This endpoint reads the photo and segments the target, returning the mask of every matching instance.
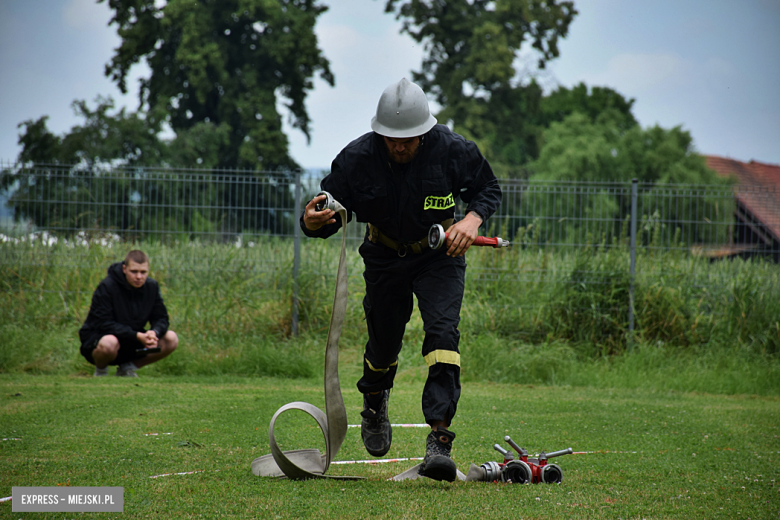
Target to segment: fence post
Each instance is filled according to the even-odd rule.
[[[295,173],[295,209],[293,221],[294,231],[294,250],[293,273],[292,319],[291,327],[293,336],[298,336],[298,323],[299,313],[298,290],[298,276],[300,261],[300,227],[298,224],[298,219],[301,212],[301,194],[302,190],[301,183],[301,170],[297,169]]]
[[[638,186],[638,179],[632,179],[631,194],[631,209],[630,232],[630,280],[629,303],[629,335],[627,345],[629,350],[633,349],[634,337],[634,313],[635,291],[636,248],[637,220]]]

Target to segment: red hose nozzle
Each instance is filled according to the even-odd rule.
[[[433,249],[439,249],[444,245],[449,234],[444,231],[443,227],[439,224],[435,224],[429,229],[428,240],[429,247]],[[488,237],[478,236],[472,244],[472,246],[488,246],[496,248],[505,247],[510,245],[509,241],[504,240],[499,237],[492,238]]]

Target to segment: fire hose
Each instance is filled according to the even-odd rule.
[[[327,192],[320,192],[317,196],[326,195],[326,199],[316,204],[316,210],[329,209],[339,214],[342,222],[342,242],[337,274],[335,295],[326,345],[324,374],[325,412],[313,405],[303,402],[291,402],[278,409],[272,418],[269,429],[269,441],[271,453],[254,459],[250,465],[255,476],[284,477],[294,480],[325,478],[352,480],[365,478],[354,476],[333,476],[325,474],[345,439],[348,426],[346,412],[338,376],[338,344],[346,311],[347,295],[346,241],[347,231],[347,210]],[[309,449],[281,451],[275,437],[275,424],[278,417],[288,410],[300,410],[314,418],[323,434],[326,450],[324,455],[317,449]],[[448,235],[440,225],[436,224],[429,231],[428,239],[431,249],[438,249],[443,246]],[[499,238],[478,237],[472,245],[481,246],[506,247],[510,243]],[[395,480],[417,477],[416,467],[397,476]],[[466,477],[458,471],[460,480]]]
[[[326,345],[324,374],[325,412],[313,405],[303,402],[293,402],[279,408],[272,418],[269,430],[269,441],[272,453],[253,460],[251,466],[253,474],[258,476],[281,477],[297,480],[316,478],[326,478],[352,480],[364,478],[355,476],[333,476],[325,474],[345,439],[348,425],[346,411],[340,387],[338,372],[338,344],[346,311],[347,297],[347,277],[346,254],[347,219],[346,209],[327,192],[320,192],[327,198],[316,205],[317,210],[330,209],[338,213],[342,223],[342,242],[337,274],[335,295]],[[275,422],[280,415],[289,410],[301,410],[313,417],[319,425],[325,440],[326,454],[321,454],[318,449],[310,449],[283,451],[279,448],[275,438]]]

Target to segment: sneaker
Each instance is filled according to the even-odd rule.
[[[364,408],[362,412],[361,434],[364,445],[369,454],[376,457],[384,456],[390,449],[392,441],[392,428],[388,416],[388,412],[389,390],[385,390],[377,395],[364,394]]]
[[[450,457],[452,446],[452,442],[455,438],[455,434],[441,427],[436,431],[431,431],[428,436],[426,442],[426,454],[420,467],[419,474],[426,477],[436,480],[442,480],[453,482],[457,476],[457,467]]]
[[[120,377],[139,377],[136,371],[139,368],[133,363],[124,363],[119,366],[117,370],[116,375]]]
[[[109,371],[108,370],[108,366],[101,368],[95,367],[94,377],[98,377],[107,376]]]

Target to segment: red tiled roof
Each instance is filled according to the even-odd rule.
[[[757,162],[752,160],[748,163],[716,156],[704,156],[707,166],[723,176],[736,176],[738,183],[734,190],[736,200],[774,236],[774,240],[780,241],[780,165]]]

